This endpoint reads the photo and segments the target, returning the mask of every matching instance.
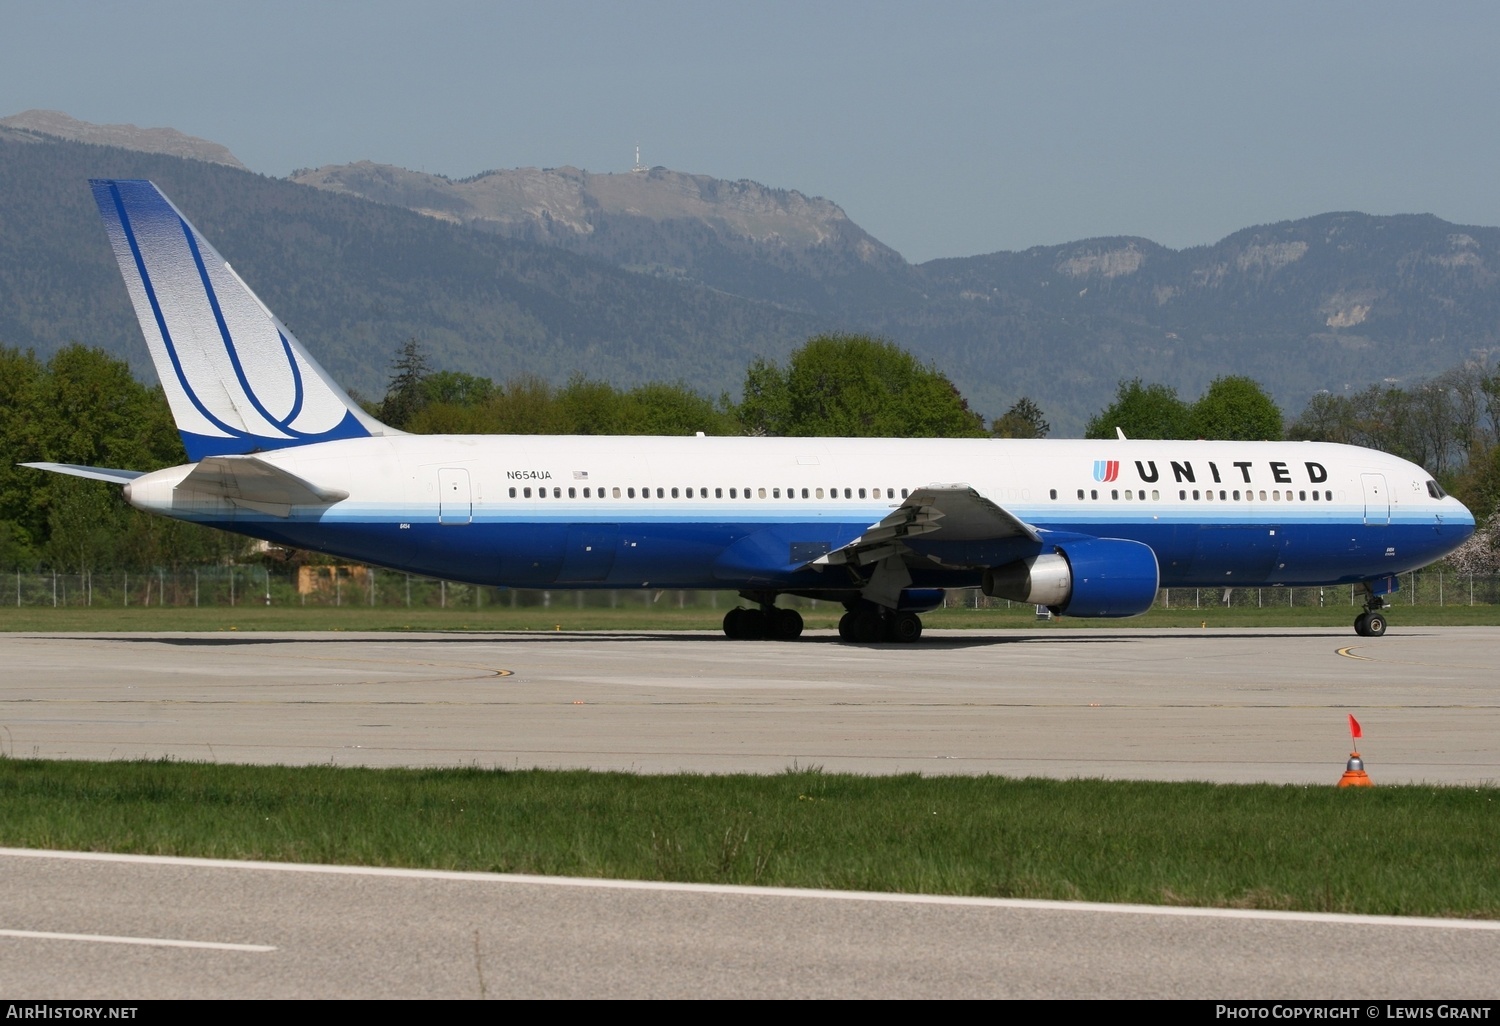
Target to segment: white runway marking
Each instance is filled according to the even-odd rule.
[[[0,937],[145,946],[199,949],[261,953],[271,952],[277,950],[274,946],[238,944],[222,942],[206,942],[164,938],[131,937],[87,934],[0,929]]]
[[[0,857],[45,858],[207,868],[485,882],[561,887],[674,892],[758,897],[937,905],[1194,918],[1210,918],[1500,932],[1500,921],[1148,905],[828,890],[584,878],[397,868],[223,860],[110,853],[0,848]],[[191,946],[215,946],[190,942],[160,942]],[[230,946],[238,950],[253,950],[246,946]]]

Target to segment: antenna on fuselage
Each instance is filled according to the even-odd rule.
[[[1121,427],[1117,426],[1116,428],[1118,440],[1127,440],[1126,436]]]

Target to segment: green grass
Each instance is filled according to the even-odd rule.
[[[227,607],[95,607],[0,606],[0,631],[310,631],[602,631],[720,630],[727,603],[718,608],[633,604],[612,608],[577,607],[563,601],[549,608],[496,606],[445,610],[428,608],[255,606]],[[925,627],[936,629],[994,629],[1057,630],[1111,628],[1184,628],[1333,627],[1350,629],[1358,609],[1341,605],[1322,607],[1224,607],[1154,609],[1142,616],[1123,620],[1085,620],[1062,618],[1049,622],[1037,622],[1031,607],[1018,605],[1008,610],[939,609],[922,615]],[[1405,606],[1398,602],[1388,611],[1391,627],[1500,625],[1500,605]],[[802,608],[807,630],[836,628],[842,608],[822,602],[816,609]]]
[[[0,759],[0,844],[9,846],[269,860],[928,893],[1500,919],[1500,789],[1388,787],[1357,791],[1321,788],[953,777],[872,777],[793,770],[774,776],[649,776],[589,772],[256,767],[164,761],[99,763]]]

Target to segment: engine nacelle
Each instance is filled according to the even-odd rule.
[[[985,595],[1025,603],[1050,607],[1065,605],[1072,593],[1072,572],[1068,562],[1062,555],[1047,554],[1027,558],[984,571],[981,589]]]
[[[1146,612],[1154,603],[1159,585],[1159,569],[1153,549],[1142,543],[1122,539],[1083,538],[1056,543],[1056,554],[1043,554],[984,571],[982,589],[986,595],[1050,607],[1055,614],[1080,617],[1128,617]]]

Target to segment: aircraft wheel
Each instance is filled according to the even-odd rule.
[[[840,639],[847,642],[855,642],[854,630],[855,614],[851,611],[844,614],[839,621],[838,630]]]
[[[1356,618],[1354,622],[1354,629],[1357,635],[1363,637],[1368,635],[1367,622],[1369,613],[1361,613]]]
[[[880,612],[873,609],[867,609],[856,612],[856,641],[865,644],[877,643],[886,640],[886,624]]]
[[[1373,637],[1382,637],[1386,631],[1387,622],[1382,613],[1376,612],[1366,613],[1366,636]]]
[[[729,638],[737,640],[754,640],[762,638],[765,632],[765,619],[759,610],[737,607],[726,614],[723,625],[724,632]]]
[[[781,640],[794,640],[799,637],[803,631],[804,623],[800,613],[793,609],[780,608],[773,611],[774,621],[774,636]]]
[[[916,613],[897,613],[891,620],[891,640],[902,643],[911,643],[916,641],[920,638],[922,631],[922,624],[920,618]]]

